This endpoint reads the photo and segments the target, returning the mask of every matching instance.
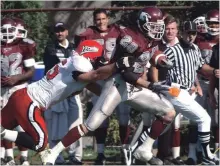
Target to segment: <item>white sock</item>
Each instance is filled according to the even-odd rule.
[[[147,159],[145,155],[145,157],[147,161],[151,159],[153,157],[152,148],[153,150],[153,145],[155,141],[153,138],[149,137],[147,137],[143,144],[139,147],[138,146],[137,151],[140,147],[140,149],[144,149],[144,152],[147,153],[148,153]]]
[[[149,137],[147,137],[145,141],[141,146],[141,147],[145,147],[146,149],[151,151],[153,149],[153,145],[155,141],[153,138]]]
[[[5,139],[12,142],[15,142],[17,138],[18,132],[13,130],[9,130],[5,129],[4,133],[5,132],[3,139]]]
[[[172,147],[172,154],[174,159],[180,156],[180,147]]]
[[[24,150],[26,151],[21,151],[20,153],[22,157],[28,157],[28,150]]]
[[[104,153],[104,144],[97,144],[97,153]]]
[[[12,157],[14,159],[13,149],[6,149],[6,157]]]
[[[197,144],[195,143],[189,143],[189,147],[188,158],[192,158],[195,162],[197,161],[196,150]]]
[[[52,148],[52,152],[56,153],[58,156],[64,149],[65,151],[65,146],[63,145],[61,141],[57,144],[57,145]]]
[[[0,147],[0,158],[5,158],[5,148],[4,147]]]

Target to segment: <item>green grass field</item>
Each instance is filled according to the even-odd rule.
[[[105,151],[105,155],[107,159],[107,164],[113,165],[117,165],[120,164],[120,148],[115,147],[113,148],[106,148]],[[83,150],[83,161],[84,165],[93,165],[96,158],[97,154],[92,148],[88,148]],[[41,165],[40,155],[36,155],[36,152],[29,150],[29,161],[31,164],[32,165]],[[16,164],[19,164],[19,150],[17,149],[16,148],[14,154],[15,156]],[[68,159],[68,156],[66,152],[63,152],[63,154],[64,158]]]

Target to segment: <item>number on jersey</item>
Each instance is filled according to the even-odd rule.
[[[50,80],[57,76],[59,73],[59,65],[57,64],[47,72],[46,75],[47,80]],[[64,65],[67,63],[67,59],[66,59],[62,61],[61,64]]]

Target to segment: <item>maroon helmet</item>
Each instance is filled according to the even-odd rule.
[[[3,18],[1,21],[1,31],[0,35],[1,41],[5,42],[6,43],[12,43],[16,38],[16,27],[15,27],[16,25],[14,20],[10,18]]]
[[[139,12],[138,17],[137,23],[140,30],[147,36],[153,39],[160,40],[162,37],[164,33],[165,28],[165,24],[164,24],[162,11],[159,8],[155,7],[147,7],[145,8],[144,8]]]
[[[205,20],[206,18],[206,23],[207,29],[209,34],[213,36],[219,35],[219,10],[215,9],[214,10],[210,10],[206,15]]]
[[[26,26],[23,20],[19,18],[13,18],[14,22],[15,20],[16,26],[16,38],[26,38],[27,37],[27,33]]]

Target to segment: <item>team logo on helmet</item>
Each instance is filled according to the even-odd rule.
[[[92,52],[98,52],[98,48],[97,47],[83,46],[81,53],[82,54]]]
[[[149,22],[149,20],[151,17],[148,13],[144,12],[141,12],[140,17],[141,20],[144,21]]]

